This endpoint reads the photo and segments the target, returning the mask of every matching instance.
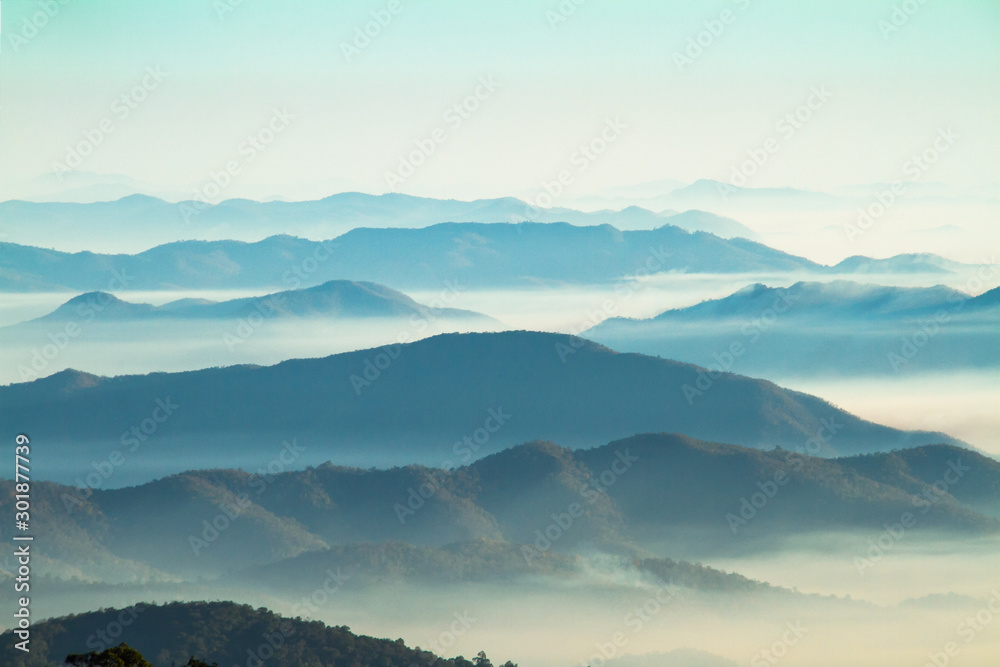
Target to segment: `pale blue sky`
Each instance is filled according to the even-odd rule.
[[[400,2],[401,12],[349,63],[340,46],[389,2],[283,2],[247,0],[219,18],[219,0],[145,2],[70,0],[33,36],[22,41],[25,19],[41,11],[39,3],[3,1],[0,70],[0,199],[20,196],[106,117],[114,129],[82,162],[80,170],[123,175],[168,191],[192,193],[233,159],[241,165],[226,196],[310,198],[343,190],[386,191],[386,173],[436,128],[444,128],[446,140],[397,190],[413,194],[465,198],[529,193],[569,168],[578,145],[597,136],[608,119],[619,118],[628,129],[569,186],[574,195],[662,179],[728,178],[732,166],[777,133],[776,123],[808,98],[810,87],[824,85],[833,95],[772,157],[750,185],[825,189],[898,178],[909,155],[930,145],[939,127],[952,126],[961,138],[934,171],[934,179],[960,188],[998,180],[996,162],[1000,149],[1000,3],[932,0],[921,5],[899,30],[884,37],[877,23],[890,20],[896,1],[796,2],[786,1],[640,2],[588,0],[554,29],[546,17],[561,1]],[[725,9],[734,18],[685,71],[678,71],[673,56]],[[241,141],[267,125],[276,107],[295,117],[251,163],[240,151]],[[452,128],[443,116],[449,107],[473,93],[484,75],[501,84],[460,127]],[[111,103],[142,81],[148,66],[169,73],[125,119],[115,114]]]

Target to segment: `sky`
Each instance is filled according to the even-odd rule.
[[[220,200],[230,197],[311,199],[342,191],[387,192],[465,199],[513,195],[531,198],[549,186],[576,198],[617,187],[667,180],[730,179],[736,166],[772,147],[746,184],[752,187],[793,187],[826,191],[902,178],[907,160],[930,147],[942,130],[958,137],[934,167],[933,180],[963,192],[996,182],[1000,139],[1000,2],[927,0],[814,2],[769,0],[690,2],[579,0],[284,2],[257,0],[174,0],[166,2],[4,0],[0,10],[0,200],[30,196],[42,183],[66,185],[68,169],[120,177],[166,196]]]

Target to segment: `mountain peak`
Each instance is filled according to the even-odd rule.
[[[107,304],[122,304],[129,303],[120,299],[111,293],[102,291],[91,291],[79,295],[70,299],[63,304],[63,307],[70,306],[74,306],[82,304],[89,304],[99,300]]]
[[[37,387],[62,394],[69,394],[78,390],[99,386],[107,379],[105,377],[69,368],[36,380],[30,384]]]
[[[149,304],[127,302],[108,292],[100,291],[93,291],[84,293],[72,298],[47,315],[38,319],[42,321],[82,318],[92,319],[96,316],[101,319],[110,320],[129,319],[142,316],[156,311],[155,307]]]

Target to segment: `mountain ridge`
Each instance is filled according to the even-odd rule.
[[[579,573],[580,557],[600,553],[625,559],[703,555],[715,549],[768,549],[769,540],[833,531],[876,532],[908,511],[917,518],[918,533],[981,536],[1000,535],[1000,462],[968,450],[942,445],[857,457],[826,459],[779,449],[766,451],[660,433],[636,435],[586,450],[573,450],[548,442],[525,443],[453,469],[413,466],[365,469],[328,463],[302,469],[260,473],[231,469],[195,470],[120,489],[83,488],[35,481],[33,502],[39,528],[35,539],[46,547],[47,561],[36,573],[116,583],[147,577],[168,582],[208,576],[249,583],[266,570],[274,586],[299,579],[303,569],[291,563],[309,563],[309,570],[344,569],[372,582],[401,577],[429,582],[507,579],[540,574],[563,577]],[[13,481],[0,481],[0,509],[11,509],[15,501]]]
[[[286,234],[269,236],[261,241],[174,241],[134,254],[68,253],[5,242],[0,245],[0,287],[8,291],[116,291],[126,289],[295,288],[320,284],[334,279],[388,284],[400,288],[441,288],[450,284],[473,287],[616,283],[634,276],[676,271],[689,273],[802,272],[826,275],[839,271],[743,238],[724,239],[702,231],[689,232],[669,224],[646,230],[620,230],[609,224],[577,227],[568,223],[440,223],[417,229],[359,227],[327,241],[312,241]],[[903,256],[899,259],[854,261],[851,266],[854,272],[870,271],[874,265],[889,262],[895,271],[932,270],[937,273],[958,264]]]
[[[166,243],[193,231],[217,240],[234,235],[245,241],[260,238],[280,230],[300,235],[327,236],[361,226],[384,227],[423,227],[447,221],[462,222],[567,222],[579,225],[626,224],[633,228],[648,229],[665,224],[676,224],[684,229],[709,231],[724,236],[756,236],[753,231],[734,220],[695,210],[678,214],[670,210],[657,212],[636,206],[588,211],[562,207],[538,208],[514,197],[487,198],[468,201],[419,197],[397,193],[374,195],[357,192],[344,192],[309,201],[259,201],[237,198],[227,199],[214,204],[192,201],[169,202],[157,197],[135,194],[114,200],[87,203],[10,200],[0,203],[0,233],[17,242],[38,245],[92,242],[95,234],[106,244],[121,244],[129,232],[141,231],[159,243]],[[682,216],[670,223],[673,215]],[[77,224],[68,227],[69,220]]]
[[[802,282],[786,287],[770,287],[758,282],[723,297],[665,311],[646,319],[611,317],[582,332],[581,336],[624,351],[660,355],[692,363],[718,366],[720,357],[727,361],[727,370],[778,378],[859,375],[896,377],[899,373],[968,372],[1000,366],[1000,348],[996,344],[996,328],[1000,322],[1000,287],[975,296],[941,285],[930,287],[893,287],[848,281]]]
[[[419,303],[403,293],[377,283],[339,280],[332,280],[316,286],[218,302],[196,299],[181,299],[158,306],[142,303],[127,302],[107,292],[97,291],[85,293],[72,298],[47,315],[14,326],[34,325],[83,317],[90,319],[97,317],[104,321],[137,320],[162,318],[179,319],[226,319],[244,317],[255,311],[269,316],[304,317],[403,317],[408,316],[457,318],[496,321],[484,315],[472,311],[450,308],[432,308]]]
[[[443,334],[413,342],[311,359],[288,360],[272,366],[239,366],[137,376],[100,377],[68,371],[35,381],[0,387],[0,401],[21,415],[19,428],[49,441],[53,450],[76,456],[118,447],[119,435],[127,442],[129,428],[142,423],[163,401],[179,406],[155,425],[157,449],[143,450],[146,457],[191,454],[194,467],[212,467],[210,456],[226,454],[246,466],[294,436],[312,443],[306,458],[313,462],[323,459],[432,463],[469,460],[517,443],[537,439],[557,441],[574,447],[593,446],[638,432],[682,432],[696,438],[766,448],[778,445],[794,450],[821,436],[820,453],[862,453],[937,442],[964,444],[944,434],[902,431],[859,419],[814,396],[787,390],[767,381],[714,371],[690,364],[614,350],[567,334],[508,331],[499,333]],[[835,434],[823,425],[836,423]]]

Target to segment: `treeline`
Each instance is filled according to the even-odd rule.
[[[26,654],[13,648],[10,631],[0,637],[0,664],[11,667],[48,667],[67,664],[77,667],[209,667],[214,664],[278,667],[360,667],[368,665],[387,667],[494,667],[489,658],[482,652],[471,660],[460,657],[446,659],[416,648],[408,648],[402,639],[382,639],[353,634],[348,626],[328,626],[321,622],[281,617],[266,609],[226,602],[178,603],[159,605],[141,603],[125,609],[108,609],[39,622],[32,628],[31,651]],[[502,667],[517,667],[509,662]]]

